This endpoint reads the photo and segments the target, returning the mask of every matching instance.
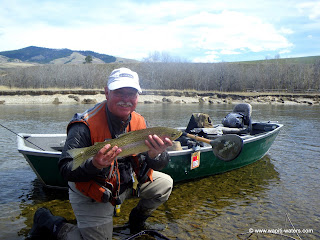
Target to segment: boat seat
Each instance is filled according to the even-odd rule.
[[[246,103],[240,103],[235,106],[232,112],[227,115],[222,121],[223,126],[221,126],[221,130],[222,130],[224,134],[241,134],[248,133],[250,134],[252,130],[252,120],[251,122],[252,107],[250,104]]]
[[[220,125],[216,125],[212,128],[196,128],[191,131],[192,134],[196,134],[196,135],[211,139],[221,136],[224,134],[239,134],[248,133],[247,128],[238,128],[224,127],[223,125],[219,124]]]
[[[189,133],[190,133],[190,131],[196,128],[211,128],[213,127],[211,118],[210,117],[208,114],[200,113],[193,113],[189,121],[189,122],[185,131]]]

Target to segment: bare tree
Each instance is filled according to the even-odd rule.
[[[121,67],[128,67],[139,73],[140,80],[142,88],[149,89],[176,89],[180,90],[191,89],[206,91],[246,91],[246,89],[251,89],[255,91],[274,90],[305,91],[309,89],[320,90],[320,60],[309,63],[292,62],[278,58],[265,61],[259,61],[247,63],[194,63],[173,61],[171,56],[164,53],[156,52],[150,55],[150,61],[130,63],[90,64],[66,65],[44,65],[22,68],[14,68],[2,70],[0,76],[0,84],[8,87],[27,88],[68,88],[101,89],[105,84],[109,75],[113,69]],[[165,60],[162,62],[155,62],[159,60]]]

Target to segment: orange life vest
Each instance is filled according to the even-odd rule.
[[[117,198],[119,194],[120,186],[120,174],[118,168],[117,160],[110,166],[110,171],[108,176],[103,180],[104,184],[101,184],[101,179],[91,180],[87,182],[76,182],[76,188],[80,191],[85,195],[90,197],[95,200],[99,202],[105,202],[104,195],[108,188],[112,194],[110,201],[114,206],[117,202]],[[76,114],[73,120],[69,123],[68,127],[72,124],[76,122],[80,122],[85,123],[88,127],[90,131],[92,145],[93,143],[106,141],[104,140],[113,138],[109,129],[108,121],[107,116],[106,106],[107,100],[98,104],[92,108],[88,110],[82,114]],[[131,112],[131,120],[127,128],[127,132],[134,131],[147,128],[146,127],[145,119],[139,114],[135,112]],[[138,157],[134,156],[135,164],[132,166],[136,175],[139,176],[139,166],[140,166]],[[152,174],[153,170],[151,168],[147,174],[150,181],[153,181]]]

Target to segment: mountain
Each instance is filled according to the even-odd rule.
[[[8,58],[8,61],[19,61],[32,63],[49,64],[49,63],[54,64],[64,64],[73,63],[73,64],[85,62],[85,56],[92,56],[93,63],[110,63],[119,61],[124,62],[129,61],[133,61],[135,60],[125,59],[121,58],[121,60],[117,60],[117,58],[113,56],[104,54],[97,53],[92,51],[76,51],[68,49],[55,49],[45,48],[33,46],[28,47],[16,50],[0,52],[0,55]]]
[[[74,52],[69,55],[70,56],[55,59],[51,61],[50,60],[50,64],[81,64],[86,61],[85,60],[86,56],[78,52]],[[92,57],[92,63],[105,63],[104,61],[98,58],[94,57]]]

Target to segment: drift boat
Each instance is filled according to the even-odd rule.
[[[240,104],[235,106],[232,114],[239,114],[234,118],[227,119],[230,123],[212,126],[209,117],[204,114],[193,114],[187,127],[179,129],[209,139],[213,140],[225,135],[234,134],[239,135],[243,142],[242,150],[236,158],[230,161],[223,161],[216,156],[213,152],[210,144],[199,142],[187,137],[181,137],[174,142],[177,147],[168,149],[170,160],[167,166],[162,172],[169,174],[175,182],[191,180],[225,172],[245,166],[254,162],[262,158],[268,151],[275,140],[283,125],[275,122],[251,122],[251,104]],[[60,174],[58,168],[58,161],[66,138],[66,134],[34,134],[20,133],[17,138],[18,150],[25,158],[41,182],[47,187],[60,188],[67,188],[67,183]],[[243,126],[228,126],[232,122],[239,121],[239,115],[243,120]]]

